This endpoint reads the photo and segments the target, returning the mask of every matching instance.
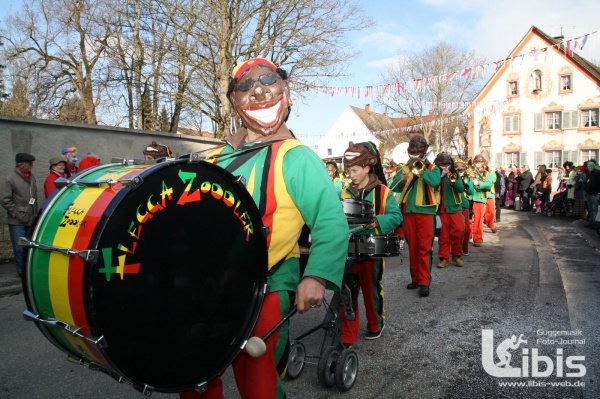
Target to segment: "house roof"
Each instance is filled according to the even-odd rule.
[[[368,111],[362,108],[351,106],[350,107],[353,111],[360,119],[370,132],[376,132],[395,129],[396,127],[390,117],[386,115]]]
[[[562,40],[553,38],[533,25],[528,32],[524,36],[506,58],[507,60],[519,55],[532,35],[536,35],[546,42],[557,52],[577,66],[592,79],[596,81],[600,85],[600,67],[596,66],[574,52],[569,55],[566,52],[566,46]],[[488,94],[490,89],[498,80],[504,71],[509,67],[509,63],[505,61],[502,65],[483,87],[475,97],[473,104],[475,104]],[[472,106],[464,110],[467,112],[471,110]]]

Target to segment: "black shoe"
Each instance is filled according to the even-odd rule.
[[[463,256],[468,256],[469,254],[469,252],[467,251],[463,251]]]
[[[425,297],[429,296],[430,292],[430,290],[429,286],[420,286],[419,289],[420,287],[419,293],[421,297]]]
[[[416,289],[420,286],[417,283],[413,282],[412,282],[406,286],[407,289],[412,290]]]
[[[375,333],[371,332],[368,331],[365,336],[364,339],[367,340],[373,340],[378,339],[381,335],[382,332],[385,327],[385,324],[379,331]]]
[[[497,234],[497,230],[495,229],[494,229],[490,231],[494,234]]]

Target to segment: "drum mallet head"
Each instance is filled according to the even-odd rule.
[[[254,336],[249,338],[244,348],[245,351],[252,357],[257,358],[263,355],[266,351],[266,345],[263,339],[258,337]]]
[[[271,330],[264,335],[262,339],[258,337],[254,336],[250,337],[247,341],[243,349],[247,353],[252,357],[256,358],[262,356],[266,351],[266,345],[265,341],[278,329],[292,316],[297,312],[297,306],[293,305],[287,315],[282,318]]]

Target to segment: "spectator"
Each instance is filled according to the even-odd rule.
[[[65,174],[69,177],[74,174],[77,173],[77,169],[76,165],[77,161],[77,148],[73,146],[64,148],[61,152],[66,164]]]
[[[508,208],[514,208],[515,206],[516,197],[519,195],[518,192],[519,169],[513,167],[506,179],[505,204]]]
[[[58,156],[53,158],[49,160],[50,165],[49,169],[50,169],[49,173],[44,183],[44,190],[45,198],[48,198],[56,188],[55,181],[59,178],[66,178],[68,177],[65,171],[66,169],[66,162],[63,157]]]
[[[8,216],[7,220],[9,228],[9,233],[12,244],[17,273],[21,278],[23,270],[23,248],[18,246],[19,237],[23,237],[27,235],[27,231],[32,225],[38,209],[37,198],[37,187],[35,178],[31,171],[35,160],[33,155],[25,153],[17,153],[15,158],[16,166],[14,170],[6,176],[2,183],[0,190],[0,203],[6,209]]]
[[[101,160],[100,159],[97,155],[93,154],[88,154],[87,156],[82,159],[79,163],[78,171],[82,171],[84,170],[101,164]]]
[[[588,211],[589,209],[588,221],[585,227],[597,228],[596,216],[597,216],[600,192],[600,173],[597,169],[597,165],[596,160],[590,160],[586,162],[587,172],[587,177],[584,184],[584,188],[586,195],[586,200],[588,203]]]
[[[495,215],[494,222],[500,222],[501,218],[501,207],[503,204],[503,199],[505,195],[506,187],[505,171],[502,169],[497,169],[495,173],[496,177],[496,181],[494,183],[494,193]],[[489,227],[494,230],[495,230],[495,227]]]
[[[532,190],[532,210],[536,213],[541,213],[541,206],[543,194],[542,187],[542,179],[545,179],[546,173],[546,165],[538,165],[537,170],[534,181],[530,186]]]
[[[586,214],[586,208],[585,195],[584,184],[587,178],[587,176],[584,170],[584,166],[581,165],[576,167],[575,171],[574,184],[574,195],[573,214],[574,218],[578,220],[585,218]]]
[[[528,165],[524,165],[522,168],[518,185],[518,190],[521,195],[523,208],[522,210],[527,211],[531,211],[531,205],[530,201],[532,196],[532,190],[530,187],[533,181],[533,176],[530,170]]]

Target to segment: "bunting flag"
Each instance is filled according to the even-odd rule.
[[[291,79],[290,88],[295,91],[310,92],[332,96],[341,96],[357,98],[370,98],[378,100],[400,101],[394,96],[412,88],[416,92],[422,91],[424,87],[432,87],[443,81],[453,81],[459,76],[463,78],[485,78],[497,72],[506,64],[512,67],[515,61],[523,63],[526,57],[533,57],[534,61],[539,61],[539,54],[544,52],[544,60],[548,62],[548,55],[551,62],[554,52],[547,51],[562,44],[558,43],[544,48],[536,48],[526,54],[520,54],[488,64],[466,67],[461,71],[453,71],[435,76],[424,77],[406,82],[386,83],[382,85],[372,85],[360,87],[353,86],[341,87],[321,86],[306,82]],[[572,57],[580,42],[579,51],[583,50],[590,36],[595,44],[596,39],[600,42],[598,30],[585,35],[564,41],[563,50],[565,54]]]

